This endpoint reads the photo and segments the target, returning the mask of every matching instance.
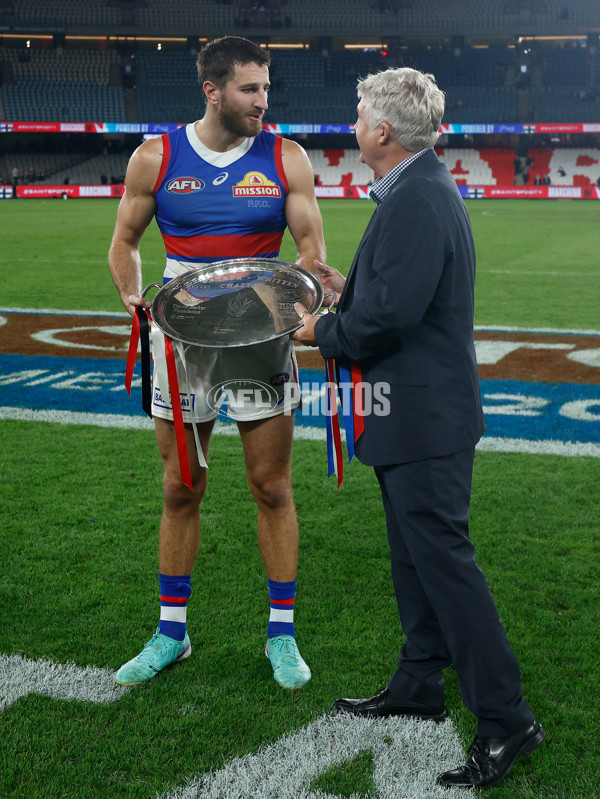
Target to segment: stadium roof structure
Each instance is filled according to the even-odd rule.
[[[295,37],[365,37],[512,36],[583,36],[600,32],[600,5],[594,0],[446,0],[330,0],[326,4],[319,0],[207,0],[200,2],[181,0],[108,0],[102,3],[82,3],[77,0],[3,0],[0,4],[0,33],[61,33],[73,35],[166,36],[199,37],[238,33],[258,38]]]

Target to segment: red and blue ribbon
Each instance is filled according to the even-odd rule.
[[[331,360],[326,360],[325,365],[327,390],[326,419],[328,463],[328,476],[337,475],[339,488],[343,481],[343,468],[340,427],[337,405],[337,396],[336,385],[341,397],[341,403],[346,435],[346,441],[349,463],[355,457],[355,444],[364,431],[364,405],[362,397],[362,373],[359,365],[354,362],[349,365],[337,363],[337,370],[340,381],[335,380],[335,363]]]
[[[341,487],[343,480],[343,462],[342,455],[341,436],[337,403],[337,396],[335,376],[334,361],[327,359],[325,362],[326,382],[326,421],[327,443],[328,469],[328,476],[336,475],[338,479],[338,488]]]
[[[138,347],[141,346],[142,396],[142,408],[147,415],[152,418],[151,395],[151,381],[149,331],[152,318],[146,310],[138,306],[133,316],[132,326],[127,359],[125,377],[125,385],[127,392],[131,397],[131,387]],[[170,392],[172,404],[175,431],[182,481],[187,487],[192,488],[191,473],[183,416],[174,350],[171,339],[165,335],[165,351]]]
[[[151,320],[150,314],[144,309],[138,306],[133,316],[132,327],[126,364],[125,385],[128,395],[131,396],[132,379],[139,345],[141,346],[142,405],[143,411],[152,418],[151,399],[151,359],[150,354],[149,331]]]

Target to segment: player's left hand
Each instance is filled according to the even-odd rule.
[[[317,346],[314,329],[319,319],[319,316],[314,315],[306,308],[302,304],[298,302],[294,304],[294,308],[302,320],[302,326],[295,331],[291,336],[292,340],[311,346]]]

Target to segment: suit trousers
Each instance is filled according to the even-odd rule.
[[[450,455],[402,464],[374,467],[381,489],[386,516],[393,580],[401,622],[406,641],[399,652],[398,669],[387,684],[392,696],[436,706],[444,705],[444,667],[454,665],[463,702],[478,719],[477,735],[502,738],[525,729],[533,720],[533,715],[523,697],[518,664],[506,635],[484,575],[476,563],[475,550],[469,535],[469,516],[474,447]]]

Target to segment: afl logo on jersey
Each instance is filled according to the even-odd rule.
[[[233,197],[281,197],[281,189],[277,184],[270,180],[263,174],[259,172],[248,172],[244,178],[233,187]]]
[[[195,177],[179,177],[170,180],[165,187],[166,191],[173,194],[188,194],[201,191],[205,188],[205,184],[203,180]]]

